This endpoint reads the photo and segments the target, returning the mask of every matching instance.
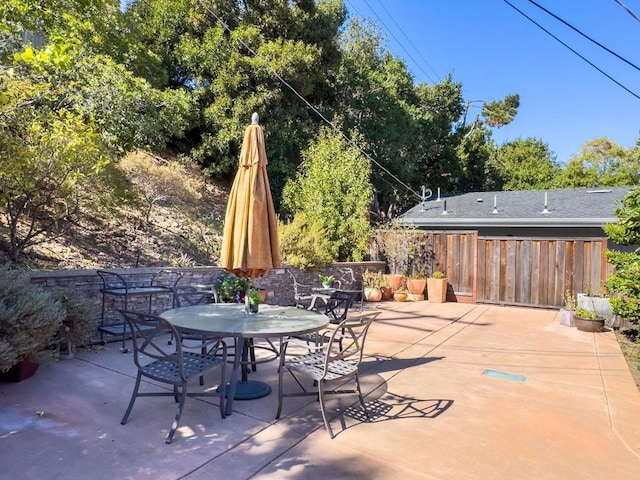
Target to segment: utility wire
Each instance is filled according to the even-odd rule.
[[[248,45],[239,37],[239,41],[242,45],[248,51],[257,59],[263,62],[266,66],[277,79],[290,90],[306,105],[326,123],[332,127],[336,131],[352,146],[364,155],[373,163],[390,176],[397,182],[408,190],[422,200],[422,196],[405,183],[374,159],[358,145],[348,137],[333,123],[329,120],[315,107],[292,86],[275,70]],[[203,0],[198,0],[204,9],[208,12],[231,34],[233,33],[232,28],[208,6],[204,4]]]
[[[582,36],[603,49],[629,65],[630,66],[639,71],[640,71],[640,67],[637,66],[619,55],[600,43],[590,37],[575,27],[556,15],[551,12],[544,7],[532,0],[527,0],[531,3],[567,26]]]
[[[623,8],[627,13],[635,19],[635,20],[640,22],[640,19],[635,15],[633,11],[621,2],[618,0],[614,0],[617,4]]]
[[[364,1],[365,3],[378,19],[384,27],[387,30],[402,49],[424,75],[433,83],[436,83],[433,79],[422,67],[405,48],[403,44],[397,39],[393,33],[382,20],[370,4],[365,0]],[[438,79],[438,75],[430,64],[424,58],[419,51],[411,41],[403,30],[391,14],[380,0],[377,1],[388,16],[409,43],[418,54],[424,63],[428,66]]]
[[[594,64],[576,51],[539,24],[516,7],[507,0],[502,0],[535,25],[557,41],[594,68],[606,77],[622,88],[636,98],[640,100],[640,96],[632,91],[630,89],[623,85],[601,69]]]

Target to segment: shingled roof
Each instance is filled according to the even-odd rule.
[[[475,192],[431,199],[412,208],[398,218],[403,223],[440,228],[467,227],[600,227],[607,223],[617,223],[615,211],[626,193],[636,187],[607,187],[603,188],[520,191]]]

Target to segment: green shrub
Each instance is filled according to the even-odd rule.
[[[0,273],[0,371],[6,371],[26,357],[36,361],[42,360],[46,355],[45,349],[51,342],[59,328],[65,316],[65,311],[60,302],[55,299],[52,294],[48,293],[38,286],[31,283],[27,273],[1,268]]]
[[[224,272],[214,281],[214,286],[218,294],[219,301],[225,303],[236,303],[240,302],[242,296],[246,292],[247,286],[247,280],[226,272]]]
[[[98,310],[97,305],[90,299],[81,295],[74,290],[70,289],[66,289],[53,293],[54,297],[59,301],[65,312],[65,315],[59,328],[55,338],[56,342],[60,343],[62,347],[75,347],[84,344],[88,335],[95,327],[96,322],[95,320]]]
[[[280,223],[278,228],[282,260],[287,263],[299,269],[303,270],[318,267],[332,263],[335,258],[331,251],[330,243],[322,226],[317,223],[310,223],[307,218],[303,213],[297,213],[291,223],[287,224]]]

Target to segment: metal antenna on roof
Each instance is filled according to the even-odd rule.
[[[432,192],[429,188],[428,190],[423,184],[421,187],[421,200],[422,204],[421,211],[425,212],[426,208],[426,203],[428,199],[432,196]]]
[[[547,207],[548,207],[548,203],[547,200],[548,200],[547,196],[547,192],[545,192],[544,199],[544,208],[542,212],[544,214],[548,214],[550,213]]]
[[[497,195],[494,195],[494,207],[492,213],[495,214],[499,213],[497,207]]]
[[[448,213],[446,209],[446,200],[443,200],[443,210],[442,215],[448,215]]]

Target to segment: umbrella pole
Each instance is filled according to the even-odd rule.
[[[247,280],[247,285],[245,295],[245,311],[246,315],[250,315],[250,300],[251,282],[249,277]]]

